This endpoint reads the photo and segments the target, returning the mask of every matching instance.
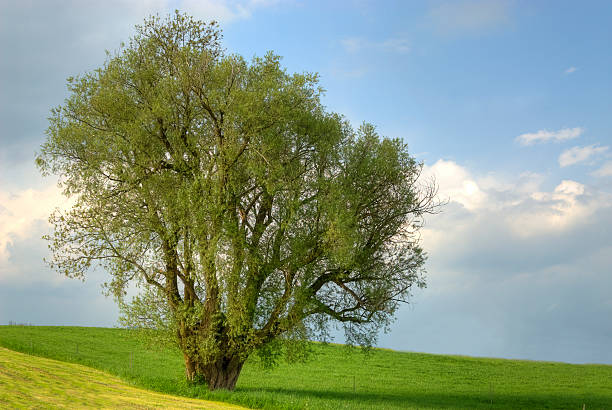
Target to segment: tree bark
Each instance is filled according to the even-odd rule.
[[[184,357],[185,367],[186,376],[187,380],[191,381],[191,382],[195,381],[197,372],[196,371],[196,365],[195,363],[187,354],[183,353]]]
[[[230,390],[234,390],[237,381],[241,371],[244,361],[236,357],[223,357],[202,367],[202,372],[205,379],[210,390],[225,389]]]

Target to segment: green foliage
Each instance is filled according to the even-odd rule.
[[[581,409],[584,403],[587,409],[608,409],[612,403],[611,365],[578,365],[544,362],[477,358],[399,352],[373,348],[366,357],[355,348],[314,343],[309,346],[314,352],[312,359],[304,363],[280,364],[272,370],[262,370],[256,355],[249,358],[234,392],[220,391],[210,392],[205,388],[185,382],[182,355],[176,348],[151,351],[127,335],[127,330],[92,328],[20,326],[0,326],[0,345],[15,350],[46,357],[82,364],[110,372],[138,386],[170,394],[236,403],[252,408],[281,409],[315,408],[320,409],[548,409]],[[133,369],[129,365],[130,351],[133,353]],[[74,347],[78,342],[78,355]]]
[[[371,345],[379,329],[390,322],[399,303],[407,299],[413,286],[424,287],[423,266],[425,259],[417,238],[425,214],[435,212],[435,187],[418,182],[421,168],[399,139],[380,138],[372,125],[364,124],[356,132],[340,115],[326,112],[319,99],[322,93],[316,73],[290,74],[280,66],[280,57],[270,53],[250,61],[222,51],[217,25],[199,22],[178,13],[166,20],[149,18],[125,47],[110,55],[102,68],[68,80],[69,98],[52,112],[46,140],[36,161],[42,172],[60,175],[65,194],[76,198],[71,210],[51,216],[55,231],[49,239],[54,258],[49,263],[67,276],[81,279],[92,265],[101,264],[111,275],[106,290],[117,298],[124,314],[123,324],[153,337],[161,329],[174,338],[186,357],[188,378],[203,374],[207,380],[216,380],[219,369],[236,368],[254,351],[270,352],[273,341],[322,336],[331,322],[343,323],[349,342]],[[126,288],[135,282],[144,292],[131,301],[125,300]],[[235,380],[224,381],[220,387],[232,388]]]

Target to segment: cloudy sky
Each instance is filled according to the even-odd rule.
[[[45,325],[114,326],[118,315],[113,302],[100,294],[105,272],[94,272],[83,282],[62,278],[43,264],[48,245],[39,237],[50,230],[46,220],[52,208],[64,204],[54,178],[42,178],[34,166],[34,154],[43,140],[49,111],[66,97],[65,78],[101,66],[107,50],[114,50],[149,13],[167,14],[177,8],[202,19],[221,21],[226,49],[249,58],[274,49],[290,71],[319,71],[328,109],[344,114],[353,124],[372,122],[383,135],[404,138],[414,155],[425,164],[425,174],[437,178],[441,197],[450,200],[443,213],[427,219],[422,242],[428,253],[428,288],[414,294],[411,305],[403,306],[390,333],[380,336],[379,345],[401,350],[560,361],[612,363],[612,67],[612,3],[608,1],[571,2],[472,0],[406,2],[262,0],[211,1],[36,1],[0,0],[0,324],[14,321]]]

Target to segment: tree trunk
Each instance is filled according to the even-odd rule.
[[[191,382],[195,381],[197,372],[196,371],[196,365],[195,363],[187,354],[183,353],[184,357],[185,367],[186,376],[187,380],[191,381]]]
[[[210,390],[225,389],[230,390],[234,390],[237,381],[243,365],[244,361],[236,357],[223,357],[202,367],[202,372]]]

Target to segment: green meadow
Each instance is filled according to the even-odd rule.
[[[0,408],[118,408],[125,409],[162,408],[235,409],[244,409],[244,407],[229,407],[227,403],[208,401],[172,396],[130,386],[118,378],[90,367],[28,355],[6,349],[0,347]]]
[[[479,409],[600,409],[612,409],[612,365],[577,365],[561,363],[448,356],[375,349],[367,354],[340,345],[312,344],[313,355],[307,362],[294,364],[281,363],[271,370],[264,370],[254,355],[246,364],[234,392],[220,391],[210,392],[203,386],[193,386],[185,382],[181,353],[174,349],[149,350],[122,329],[69,327],[0,326],[0,346],[23,353],[83,365],[109,373],[133,386],[173,395],[232,403],[254,408],[279,409]],[[0,383],[0,398],[3,390],[8,388],[6,383]]]

